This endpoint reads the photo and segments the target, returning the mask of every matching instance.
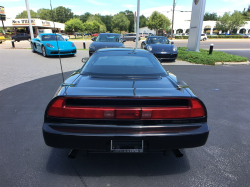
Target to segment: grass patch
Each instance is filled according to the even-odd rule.
[[[82,49],[78,48],[80,49],[77,48],[77,50],[82,50],[89,51],[89,49]]]
[[[192,63],[198,64],[215,65],[215,62],[244,62],[248,61],[248,58],[236,55],[234,55],[218,51],[213,51],[212,55],[209,55],[209,50],[201,49],[200,48],[200,52],[194,52],[186,51],[187,47],[178,47],[178,57],[177,59],[185,61]]]

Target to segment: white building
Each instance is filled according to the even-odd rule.
[[[174,34],[183,33],[189,33],[190,24],[191,16],[191,11],[180,11],[176,10],[174,16],[174,23],[173,32]],[[213,34],[213,31],[216,30],[216,21],[203,21],[202,33],[204,33],[207,31],[205,30],[210,30],[210,34]],[[247,21],[247,24],[240,28],[237,32],[238,33],[250,33],[250,21]],[[156,32],[147,28],[144,27],[139,29],[139,33],[145,33],[144,31],[148,31],[146,33],[151,33],[155,34]],[[163,11],[165,12],[160,12],[162,13],[171,20],[172,20],[172,11]],[[228,33],[230,32],[228,31],[227,31]]]
[[[41,30],[46,29],[50,29],[58,33],[61,33],[62,30],[63,32],[65,28],[65,24],[61,23],[55,22],[55,30],[54,27],[54,23],[51,21],[36,19],[31,19],[31,21],[33,29],[34,36],[37,36],[40,32],[41,34]],[[7,28],[12,28],[10,29],[14,32],[13,33],[12,35],[16,35],[19,31],[30,34],[29,33],[29,24],[28,19],[6,19],[6,21],[4,21],[4,27]],[[0,23],[0,27],[2,27],[2,23]]]

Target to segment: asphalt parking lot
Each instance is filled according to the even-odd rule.
[[[198,148],[182,150],[185,155],[181,158],[175,158],[173,154],[167,157],[160,154],[92,154],[87,157],[80,154],[73,160],[68,159],[67,155],[70,150],[64,150],[47,147],[43,141],[42,132],[43,117],[46,106],[62,82],[58,58],[45,58],[41,55],[25,49],[0,49],[1,58],[0,79],[0,122],[1,126],[0,137],[0,186],[82,186],[86,187],[109,186],[119,187],[136,186],[222,186],[249,186],[250,180],[250,88],[248,83],[250,79],[250,65],[235,66],[173,65],[173,62],[163,67],[175,74],[186,82],[191,88],[204,102],[208,111],[208,123],[210,127],[210,135],[206,145]],[[88,55],[88,51],[79,51],[75,57],[62,57],[62,63],[65,77],[69,76],[72,72],[82,66],[81,58]]]

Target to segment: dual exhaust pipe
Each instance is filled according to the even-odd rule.
[[[72,149],[68,155],[68,158],[73,159],[75,159],[79,151],[78,149]],[[177,158],[183,157],[183,154],[180,149],[173,149],[172,151]],[[165,152],[165,155],[169,155],[167,153],[169,152]]]

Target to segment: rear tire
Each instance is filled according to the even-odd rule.
[[[42,55],[45,57],[47,57],[46,50],[44,46],[42,46]]]
[[[132,40],[135,42],[136,42],[136,39]]]

